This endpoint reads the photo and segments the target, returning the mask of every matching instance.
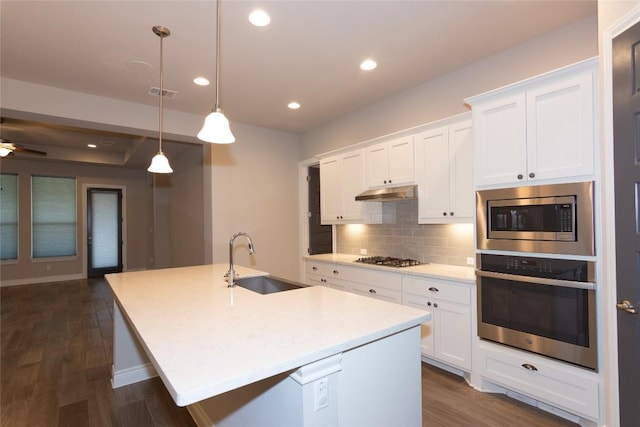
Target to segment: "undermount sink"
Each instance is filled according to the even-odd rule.
[[[264,295],[274,293],[298,289],[304,287],[304,285],[294,282],[273,276],[268,275],[264,276],[249,277],[236,279],[235,283],[236,285],[244,288]]]

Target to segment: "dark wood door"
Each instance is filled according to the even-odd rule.
[[[638,312],[640,308],[640,114],[640,22],[614,39],[613,44],[613,100],[615,197],[617,296],[617,309],[620,422],[620,426],[637,426],[640,422],[640,318]]]
[[[332,225],[321,225],[320,196],[320,180],[319,167],[313,166],[308,168],[308,195],[309,203],[308,210],[309,232],[309,244],[308,253],[312,255],[332,252]]]
[[[122,190],[118,189],[88,188],[87,193],[87,258],[88,262],[87,271],[88,277],[99,277],[105,274],[123,271],[122,260]]]

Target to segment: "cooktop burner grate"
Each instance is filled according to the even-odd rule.
[[[373,256],[371,257],[367,257],[359,258],[354,262],[376,265],[395,267],[406,267],[420,265],[423,264],[417,260],[400,258],[379,256]]]

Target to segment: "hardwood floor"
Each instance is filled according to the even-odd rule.
[[[113,296],[104,279],[81,280],[0,288],[0,419],[2,427],[48,427],[127,426],[144,427],[167,426],[186,427],[195,425],[186,409],[177,407],[158,378],[115,389],[111,388]],[[423,364],[423,426],[570,426],[574,424],[503,396],[478,392],[467,386],[461,378]]]

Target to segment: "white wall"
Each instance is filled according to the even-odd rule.
[[[275,131],[248,125],[234,124],[231,128],[236,138],[236,143],[229,145],[210,145],[205,156],[211,167],[212,208],[213,263],[228,262],[229,239],[235,232],[244,231],[252,237],[256,251],[255,256],[249,256],[245,238],[237,238],[234,262],[290,279],[297,279],[300,257],[298,242],[299,221],[298,216],[298,178],[297,161],[299,154],[299,136],[288,133]]]
[[[471,65],[416,87],[304,134],[301,160],[312,158],[315,155],[458,114],[467,111],[462,99],[490,90],[597,55],[597,21],[595,17],[589,17],[570,25],[493,56],[486,58]]]

